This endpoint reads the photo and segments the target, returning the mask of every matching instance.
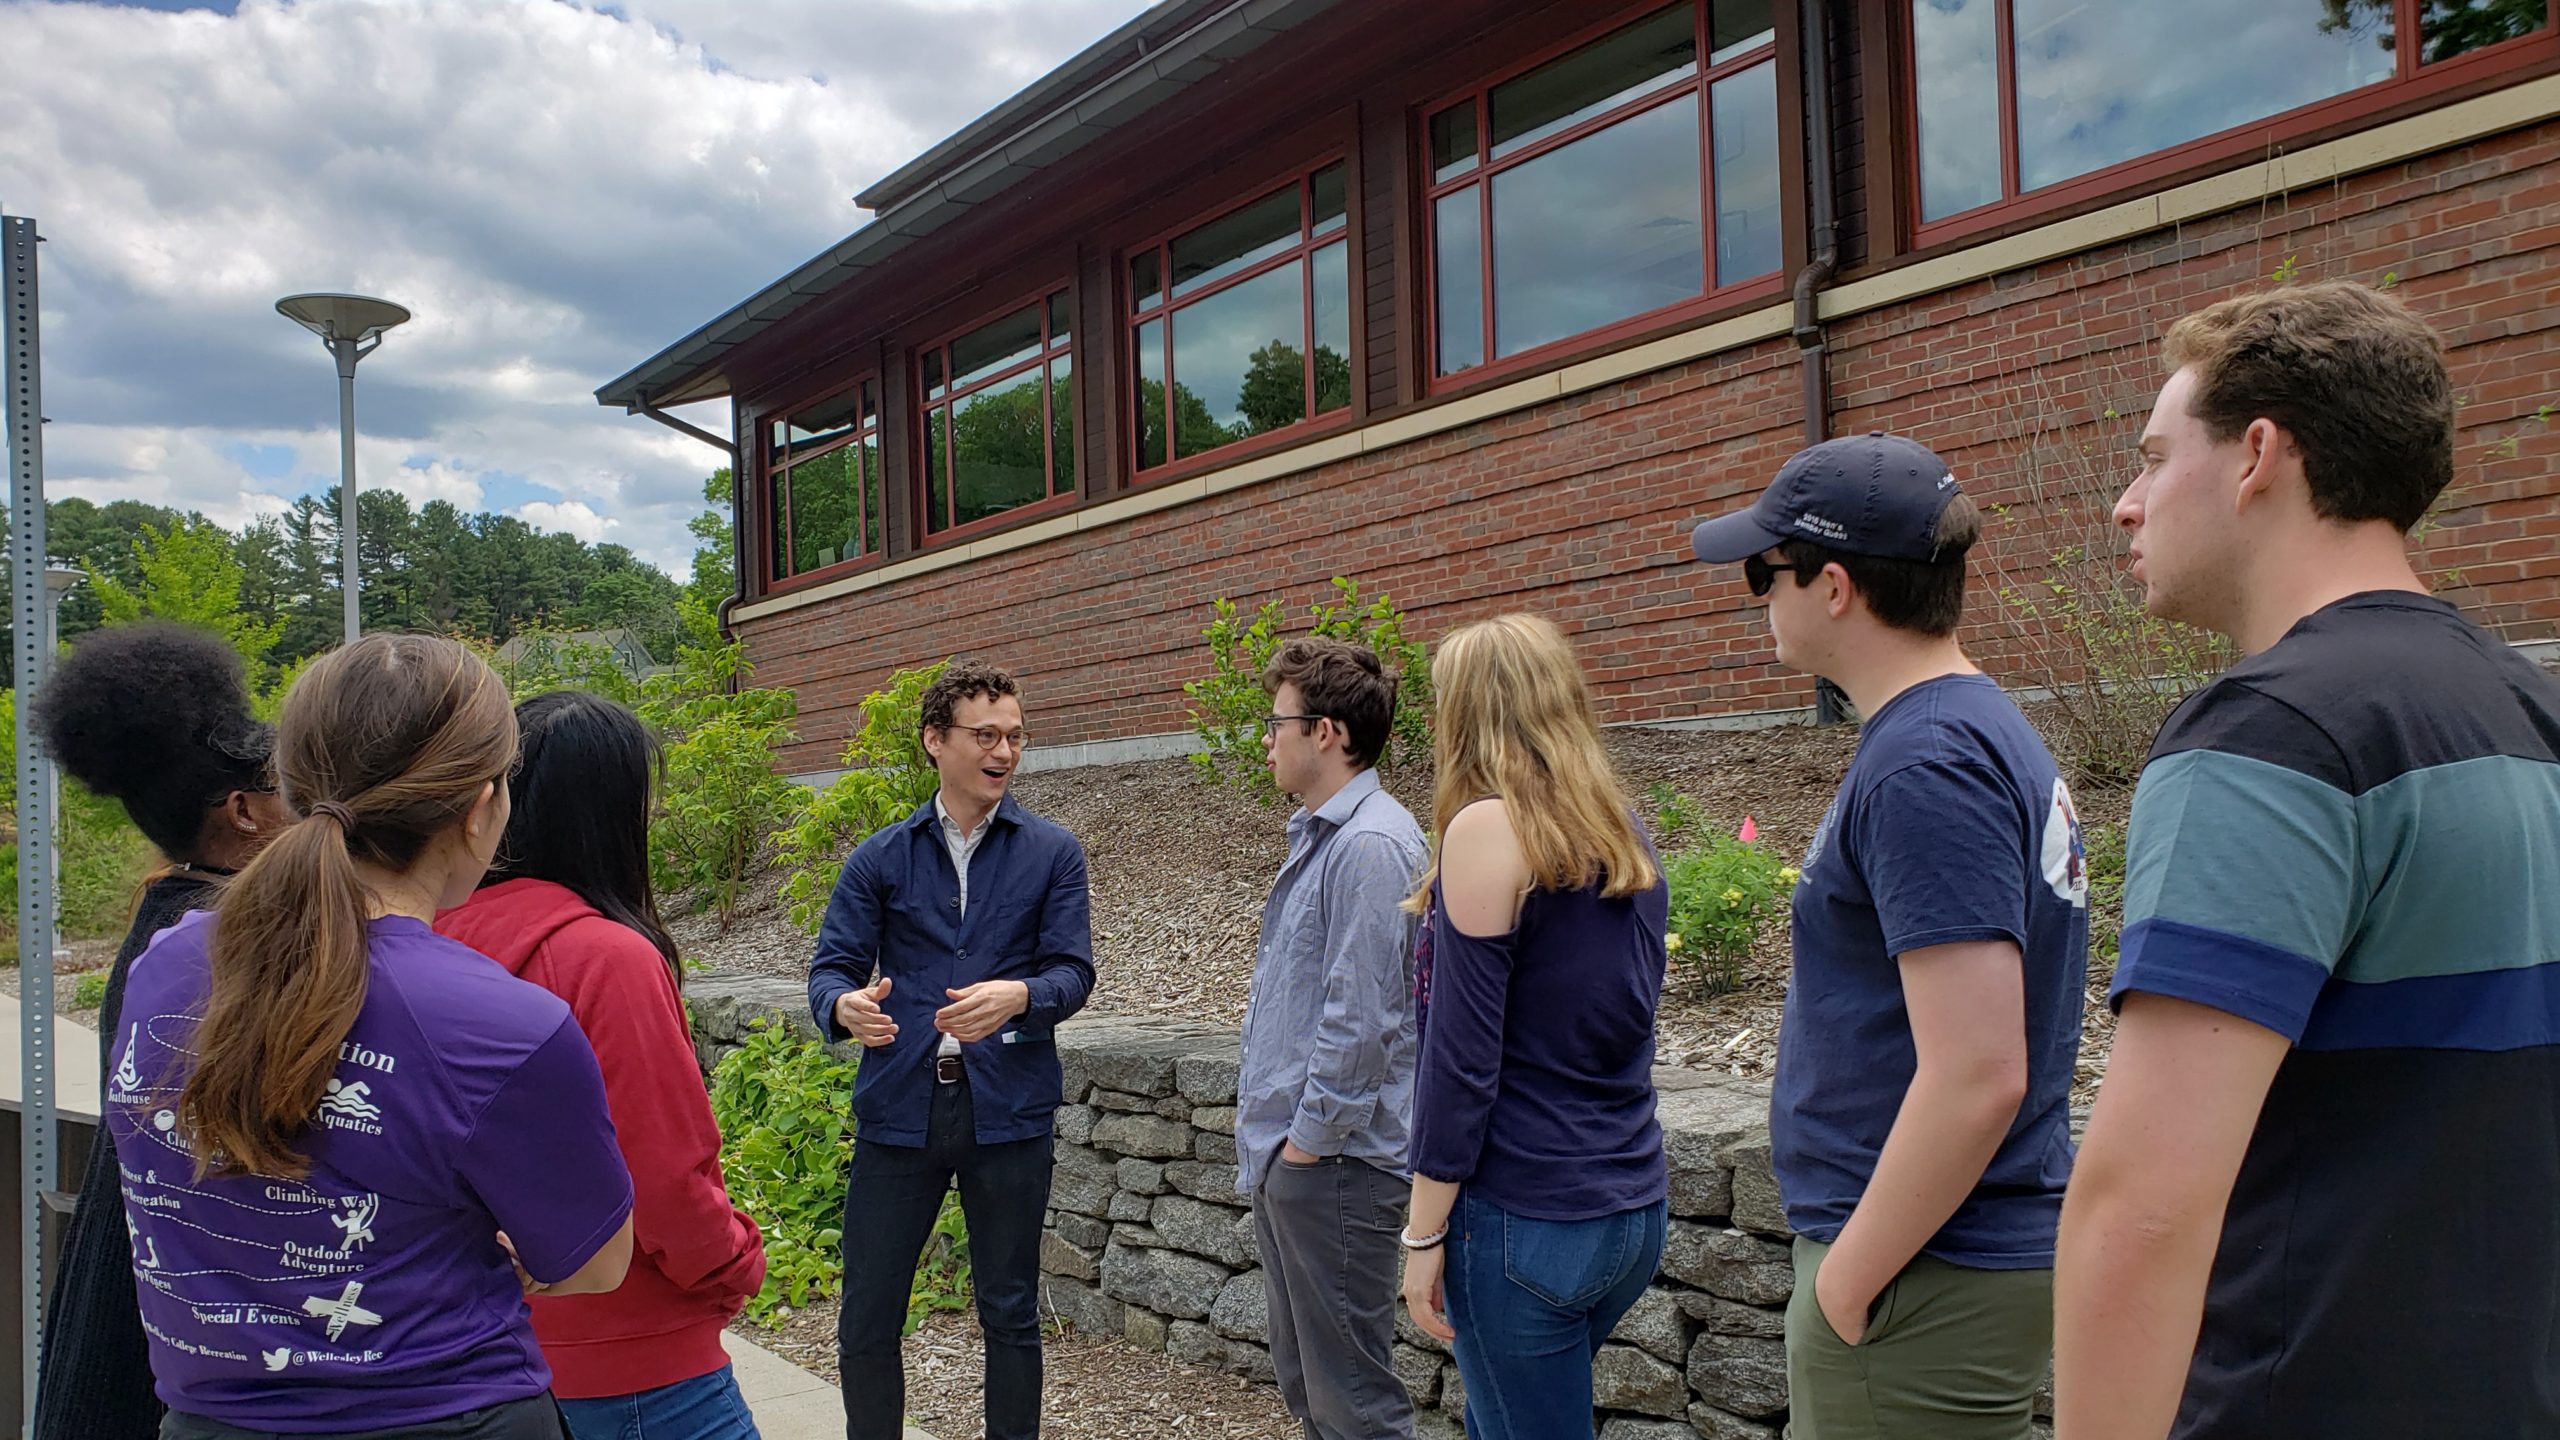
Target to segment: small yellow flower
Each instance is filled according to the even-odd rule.
[[[1723,898],[1728,905],[1741,904],[1745,900],[1744,892],[1739,888],[1730,888],[1723,893]]]
[[[1800,880],[1802,872],[1796,867],[1788,866],[1783,868],[1779,871],[1782,882],[1791,885]]]
[[[1666,935],[1666,951],[1677,952],[1682,948],[1682,938],[1678,932],[1671,932]]]

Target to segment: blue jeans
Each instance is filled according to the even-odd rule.
[[[1465,1427],[1470,1440],[1588,1440],[1593,1433],[1592,1363],[1598,1349],[1657,1273],[1665,1238],[1666,1203],[1583,1221],[1550,1221],[1519,1217],[1463,1191],[1448,1240],[1442,1293],[1456,1337],[1455,1352],[1465,1392]]]
[[[573,1440],[760,1440],[759,1432],[728,1365],[707,1375],[631,1395],[588,1399],[560,1399],[558,1403]]]

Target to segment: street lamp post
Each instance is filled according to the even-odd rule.
[[[312,293],[286,297],[277,302],[276,310],[321,338],[335,359],[340,385],[342,486],[340,519],[345,642],[352,644],[360,634],[357,496],[355,466],[354,382],[357,363],[379,345],[382,333],[412,318],[407,308],[385,300],[348,294]]]

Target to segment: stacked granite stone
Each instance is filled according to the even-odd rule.
[[[1056,1164],[1042,1253],[1046,1310],[1081,1334],[1103,1334],[1267,1383],[1273,1379],[1260,1260],[1247,1206],[1233,1187],[1238,1042],[1233,1030],[1173,1019],[1085,1015],[1058,1034],[1066,1102],[1057,1115]],[[1670,1172],[1670,1228],[1659,1274],[1594,1363],[1601,1440],[1776,1440],[1787,1412],[1782,1315],[1793,1286],[1787,1232],[1768,1155],[1766,1087],[1720,1075],[1666,1068],[1655,1072]],[[700,975],[686,985],[697,1046],[707,1070],[766,1016],[814,1037],[800,987],[790,982]],[[1394,1358],[1434,1438],[1458,1435],[1464,1389],[1447,1349],[1400,1314]]]
[[[1073,1021],[1059,1035],[1068,1104],[1059,1112],[1056,1178],[1043,1256],[1048,1307],[1081,1333],[1105,1333],[1266,1382],[1272,1378],[1260,1261],[1247,1208],[1234,1190],[1235,1034],[1189,1022],[1096,1017]],[[1657,1074],[1672,1172],[1671,1230],[1660,1277],[1622,1324],[1594,1367],[1605,1440],[1701,1435],[1742,1440],[1776,1436],[1786,1408],[1781,1312],[1793,1285],[1783,1220],[1767,1165],[1765,1088],[1723,1077],[1667,1068]],[[1400,1318],[1395,1362],[1435,1434],[1455,1435],[1464,1389],[1445,1347]]]

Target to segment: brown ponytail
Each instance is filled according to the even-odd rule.
[[[196,1058],[177,1107],[196,1154],[198,1170],[302,1178],[309,1164],[296,1145],[322,1097],[366,992],[370,899],[359,862],[395,874],[408,872],[435,838],[463,821],[490,782],[502,783],[516,756],[516,727],[506,688],[482,661],[454,642],[426,636],[370,636],[320,658],[295,682],[278,725],[275,764],[285,798],[304,818],[277,836],[227,885],[217,905],[207,1009],[193,1041]]]

